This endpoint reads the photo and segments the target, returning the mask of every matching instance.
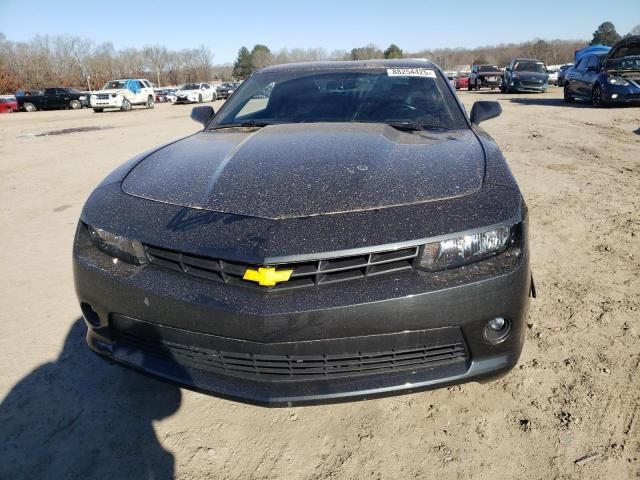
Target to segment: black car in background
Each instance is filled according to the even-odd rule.
[[[567,64],[561,66],[558,71],[557,80],[557,86],[562,87],[564,84],[567,71],[572,67],[573,67],[573,64]]]
[[[548,74],[545,64],[540,60],[528,58],[514,58],[505,69],[502,80],[501,89],[502,93],[521,92],[545,92],[548,87]]]
[[[195,107],[191,117],[203,123],[202,131],[154,149],[119,167],[95,189],[85,204],[78,225],[73,252],[76,292],[88,327],[87,341],[91,349],[107,358],[181,384],[254,403],[283,406],[361,398],[439,387],[498,376],[516,365],[523,345],[532,282],[529,261],[527,206],[498,144],[477,125],[501,113],[498,102],[477,101],[468,116],[440,68],[425,60],[405,59],[361,62],[317,62],[271,66],[253,73],[215,115],[212,106]]]
[[[576,65],[567,72],[564,87],[564,101],[571,104],[577,99],[589,101],[595,107],[611,104],[631,104],[640,105],[640,36],[631,36],[622,40],[612,47],[608,53],[587,55],[581,58]]]
[[[480,90],[480,88],[487,87],[492,89],[492,90],[501,86],[502,71],[497,65],[473,65],[472,70],[469,76],[468,90]]]
[[[216,89],[217,95],[219,99],[227,99],[233,92],[236,88],[236,85],[233,83],[224,83],[221,85],[216,87]]]
[[[56,87],[54,88],[46,88],[42,94],[36,95],[24,95],[16,97],[20,109],[28,112],[32,112],[38,110],[67,109],[65,108],[78,109],[84,107],[88,107],[88,96],[77,90],[72,88],[62,87]]]

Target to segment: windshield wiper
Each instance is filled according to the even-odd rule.
[[[239,127],[252,128],[252,127],[257,128],[261,128],[270,125],[268,122],[259,122],[252,120],[242,122],[238,123],[226,124],[218,125],[211,128],[211,130],[215,130],[219,129]]]
[[[393,121],[383,122],[388,125],[399,130],[408,131],[419,131],[423,130],[423,125],[418,122],[409,120],[404,120],[402,121]]]

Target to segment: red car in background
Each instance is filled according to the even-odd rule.
[[[467,74],[459,74],[455,79],[455,88],[458,89],[468,88],[469,82],[469,78]]]
[[[0,113],[18,112],[18,106],[17,101],[15,96],[0,96]]]

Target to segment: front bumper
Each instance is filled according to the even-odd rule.
[[[90,104],[91,108],[121,108],[123,99],[122,95],[118,95],[115,97],[109,96],[109,98],[105,99],[90,97]]]
[[[528,254],[524,249],[451,271],[428,274],[418,271],[269,294],[258,290],[214,282],[151,265],[140,267],[113,262],[112,258],[87,245],[80,227],[74,250],[75,288],[88,324],[87,342],[93,351],[116,362],[186,386],[251,403],[273,406],[321,403],[427,389],[488,378],[505,373],[516,364],[522,349],[531,282]],[[509,320],[510,334],[498,344],[489,344],[482,335],[487,321],[499,315]],[[289,373],[274,375],[284,367]]]
[[[621,104],[640,105],[640,87],[635,86],[635,82],[625,86],[612,84],[607,83],[602,89],[603,95],[606,103],[611,104]]]
[[[510,90],[520,92],[540,92],[544,93],[548,88],[548,83],[540,83],[539,85],[535,85],[534,82],[516,80],[510,81],[509,88]]]

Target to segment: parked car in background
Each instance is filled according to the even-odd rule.
[[[551,85],[557,85],[558,73],[558,69],[547,68],[548,78],[548,84]]]
[[[235,84],[231,83],[224,83],[216,87],[216,91],[218,96],[218,98],[225,99],[229,97],[235,90],[237,88]]]
[[[17,96],[16,98],[18,103],[19,109],[29,112],[40,110],[64,109],[68,108],[75,109],[80,109],[84,106],[88,106],[88,100],[86,95],[79,91],[72,88],[60,87],[45,88],[42,94],[32,95],[33,94]]]
[[[120,79],[107,82],[103,88],[99,91],[93,92],[90,98],[90,103],[95,112],[99,113],[106,109],[119,109],[123,111],[131,110],[132,106],[139,105],[144,106],[149,109],[154,108],[155,100],[155,94],[150,82],[145,79]]]
[[[468,74],[464,73],[460,73],[456,76],[455,81],[455,88],[458,89],[463,89],[468,88],[469,81],[469,77]]]
[[[502,72],[498,66],[494,65],[473,65],[472,70],[469,76],[468,86],[467,87],[469,91],[473,89],[478,90],[481,88],[486,87],[493,89],[500,87],[501,83]]]
[[[566,73],[573,65],[574,64],[565,64],[567,65],[562,65],[559,69],[557,75],[557,86],[563,87],[565,78]]]
[[[520,92],[545,92],[548,88],[548,75],[545,63],[537,59],[525,58],[514,58],[506,68],[502,78],[501,90],[503,93]]]
[[[156,89],[154,90],[155,94],[155,99],[156,103],[166,103],[171,101],[170,96],[175,93],[175,89],[171,89],[166,88],[162,89]]]
[[[571,103],[577,99],[590,101],[594,108],[609,104],[633,104],[640,105],[640,35],[624,38],[612,47],[608,53],[589,54],[582,56],[575,66],[567,71],[564,86],[564,98],[566,103]]]
[[[215,89],[208,83],[189,83],[180,87],[180,88],[176,93],[176,103],[199,103],[213,101],[217,99],[217,94]]]
[[[2,95],[0,98],[0,113],[17,112],[19,108],[18,106],[16,97],[12,95]]]

